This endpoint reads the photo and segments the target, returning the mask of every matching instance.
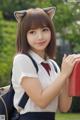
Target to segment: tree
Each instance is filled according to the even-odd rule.
[[[35,0],[34,1],[33,3],[33,0],[26,1],[28,0],[24,1],[26,0],[13,0],[15,1],[11,0],[3,0],[2,2],[1,0],[0,8],[3,12],[3,14],[4,18],[10,20],[14,19],[14,15],[13,14],[15,10],[26,9],[33,7],[37,6],[36,5],[36,4]]]

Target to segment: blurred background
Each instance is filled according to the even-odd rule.
[[[0,87],[4,86],[9,84],[10,80],[10,75],[12,66],[13,58],[15,54],[16,50],[15,39],[16,41],[16,31],[17,23],[13,15],[14,11],[19,10],[32,8],[39,7],[43,8],[47,7],[56,6],[56,13],[53,20],[55,28],[56,34],[56,39],[57,49],[56,60],[58,63],[60,67],[62,59],[64,53],[68,54],[75,53],[80,53],[80,1],[78,0],[40,0],[0,0]],[[80,113],[80,97],[73,97],[73,102],[71,108],[69,112],[78,113]]]

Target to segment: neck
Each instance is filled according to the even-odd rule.
[[[45,51],[37,51],[33,50],[34,52],[44,59],[46,59]]]

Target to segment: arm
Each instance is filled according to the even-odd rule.
[[[62,90],[62,93],[60,97],[60,107],[64,101],[63,102],[63,97],[64,97],[66,104],[66,106],[68,105],[69,107],[68,103],[69,105],[71,100],[68,96],[67,89],[64,87],[66,87],[65,83],[67,79],[71,73],[77,58],[79,58],[80,60],[80,55],[70,55],[68,56],[64,56],[63,58],[61,71],[56,80],[52,84],[47,87],[48,88],[43,89],[38,79],[36,78],[24,77],[21,83],[21,84],[23,88],[29,96],[39,107],[43,108],[47,107],[47,106],[54,98],[60,94],[61,90]],[[61,109],[65,111],[69,108],[68,107],[62,107]],[[61,89],[63,88],[63,90]]]
[[[59,97],[59,105],[58,103],[59,107],[59,111],[64,112],[66,112],[70,109],[72,101],[72,97],[69,97],[68,93],[68,89],[69,79],[67,79],[65,83],[61,93]]]
[[[61,73],[60,73],[58,77],[55,81],[56,82],[54,82],[49,86],[47,88],[43,89],[38,79],[36,78],[24,77],[21,83],[21,84],[23,88],[29,96],[39,107],[43,108],[47,107],[48,104],[59,94],[60,94],[60,90],[61,90],[64,84],[66,76]]]
[[[80,55],[71,55],[67,57],[65,56],[63,59],[61,72],[60,73],[55,81],[56,82],[54,82],[46,88],[44,90],[42,87],[38,79],[37,78],[25,77],[22,78],[21,84],[23,88],[29,96],[39,107],[43,108],[47,107],[47,106],[55,97],[59,95],[63,87],[63,91],[64,89],[63,85],[64,86],[67,79],[71,73],[75,63],[75,58],[80,57]],[[65,90],[63,93],[66,92]],[[68,104],[67,102],[66,107]],[[62,96],[61,98],[63,98]],[[63,94],[62,95],[63,97]]]
[[[59,107],[59,110],[62,112],[66,112],[70,109],[72,101],[72,97],[69,96],[68,93],[69,77],[71,73],[69,74],[68,75],[64,85],[60,95],[59,98],[59,105],[58,103]],[[65,70],[64,71],[64,74],[66,72],[67,73],[71,71],[72,71],[73,68],[77,60],[79,61],[80,59],[80,54],[74,55],[76,54],[74,54],[70,56],[66,58],[67,57],[63,58],[62,66],[61,67],[61,71]],[[67,69],[66,67],[67,64]]]

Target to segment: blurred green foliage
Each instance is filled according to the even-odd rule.
[[[31,7],[35,7],[37,4],[36,5],[36,0],[34,0],[34,3],[33,0],[0,0],[0,9],[5,12],[6,11],[13,13],[14,10],[27,9]]]
[[[10,77],[10,73],[12,65],[12,61],[14,53],[15,53],[15,48],[14,50],[15,46],[15,41],[16,27],[16,23],[14,22],[4,20],[2,16],[2,12],[0,12],[0,86],[2,86],[8,84],[10,78],[8,77]]]

